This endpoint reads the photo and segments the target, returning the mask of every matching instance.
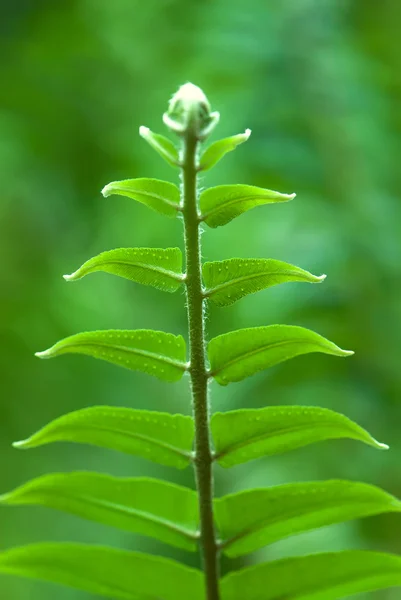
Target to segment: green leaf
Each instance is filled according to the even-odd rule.
[[[262,457],[276,455],[325,440],[346,438],[358,440],[379,449],[388,449],[387,445],[378,442],[365,430],[343,415],[321,407],[293,406],[281,406],[258,409],[243,409],[222,413],[216,413],[212,416],[211,423],[212,434],[214,439],[216,453],[215,458],[222,467],[230,467]]]
[[[188,368],[186,361],[186,347],[183,337],[164,332],[149,330],[106,330],[80,333],[63,339],[47,350],[35,354],[41,358],[51,358],[70,353],[85,354],[136,371],[140,371],[156,377],[164,381],[173,382],[180,380],[183,374]]]
[[[107,197],[111,195],[120,195],[128,197],[137,201],[145,205],[159,213],[169,217],[176,217],[180,208],[180,193],[178,188],[174,184],[160,180],[144,178],[132,179],[112,182],[105,186],[102,191],[103,196]]]
[[[194,600],[204,600],[203,576],[199,570],[185,566],[173,560],[155,556],[105,547],[70,543],[43,543],[14,548],[0,553],[0,573],[43,580],[68,586],[93,594],[124,600],[177,600],[177,598],[190,598]]]
[[[152,286],[162,291],[173,292],[179,288],[185,277],[182,273],[182,254],[179,248],[158,249],[154,248],[120,248],[101,253],[87,261],[76,271],[70,275],[63,275],[67,281],[74,281],[94,272],[101,271],[119,276],[141,284]]]
[[[193,551],[197,549],[198,510],[197,493],[188,488],[149,478],[118,478],[96,473],[76,472],[74,473],[56,473],[37,478],[0,497],[0,503],[10,505],[40,505],[64,511],[80,517],[132,532],[156,538],[161,541],[186,550]]]
[[[24,449],[36,447],[50,443],[68,441],[89,444],[115,450],[145,458],[163,465],[179,468],[184,468],[190,464],[194,435],[194,426],[192,417],[176,414],[174,415],[155,411],[137,410],[119,407],[95,406],[66,414],[51,422],[27,439],[12,444],[16,447]]]
[[[175,167],[179,166],[179,157],[177,149],[173,143],[167,138],[161,134],[157,134],[153,132],[148,128],[142,125],[139,129],[139,133],[142,138],[146,140],[151,147],[167,162],[172,166]]]
[[[201,156],[199,167],[199,170],[204,171],[210,169],[222,159],[226,153],[235,150],[237,146],[247,141],[251,134],[251,130],[247,128],[244,133],[225,138],[217,141],[210,145]]]
[[[320,283],[325,279],[325,275],[318,277],[300,268],[284,262],[272,259],[248,259],[235,258],[221,261],[203,263],[203,279],[207,288],[204,292],[204,296],[208,298],[218,306],[228,306],[247,295],[281,283],[295,281],[315,283]]]
[[[240,381],[260,371],[297,356],[308,353],[319,352],[343,357],[353,355],[352,351],[343,350],[328,340],[313,331],[298,326],[276,325],[243,329],[227,333],[214,338],[209,342],[208,351],[211,369],[210,376],[215,378],[220,385],[227,385],[228,383]]]
[[[363,551],[346,551],[287,558],[258,565],[233,572],[223,578],[221,582],[221,600],[282,600],[337,600],[362,592],[366,592],[401,585],[401,556]]]
[[[215,228],[227,224],[236,217],[249,210],[257,206],[279,202],[285,202],[293,199],[296,194],[283,194],[270,190],[253,186],[237,184],[238,185],[223,185],[207,189],[201,193],[199,202],[201,211],[201,220],[206,222],[210,227]]]
[[[252,552],[266,545],[301,532],[352,519],[388,512],[401,512],[401,502],[391,495],[372,485],[347,481],[332,480],[290,484],[266,488],[243,491],[215,500],[215,515],[222,539],[221,547],[228,556],[235,557]]]

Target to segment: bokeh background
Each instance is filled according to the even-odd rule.
[[[345,413],[392,447],[387,454],[348,440],[329,442],[268,460],[261,460],[227,471],[216,469],[216,494],[297,480],[347,478],[374,483],[401,497],[401,367],[401,258],[400,154],[401,150],[401,3],[396,0],[290,0],[244,2],[232,0],[195,1],[181,0],[22,0],[1,3],[0,106],[1,221],[0,304],[0,421],[1,491],[9,490],[28,479],[47,472],[92,469],[119,475],[153,475],[193,487],[192,472],[178,472],[123,455],[85,446],[57,445],[20,453],[10,445],[63,413],[96,404],[115,405],[190,413],[188,380],[170,385],[84,357],[71,356],[43,363],[32,355],[63,337],[82,330],[116,328],[152,328],[187,334],[183,294],[169,295],[100,273],[72,285],[61,278],[99,251],[124,246],[182,246],[181,222],[164,218],[125,198],[103,199],[99,190],[111,180],[144,176],[177,181],[177,174],[137,136],[140,124],[164,133],[161,116],[172,93],[188,79],[204,89],[222,120],[213,138],[253,129],[251,139],[204,177],[202,184],[248,183],[298,194],[295,202],[253,210],[221,229],[204,231],[203,258],[274,257],[329,276],[323,286],[288,284],[248,297],[228,309],[211,309],[207,316],[209,337],[237,328],[284,322],[310,327],[357,354],[347,361],[322,355],[304,356],[225,389],[212,384],[213,410],[286,404],[320,405]],[[41,540],[78,540],[142,550],[197,564],[197,558],[155,542],[40,508],[0,508],[0,549]],[[401,553],[401,517],[393,514],[352,522],[297,536],[236,562],[224,562],[223,569],[281,556],[334,549],[365,548]],[[0,599],[87,600],[89,595],[47,584],[0,577]],[[359,596],[363,599],[396,600],[401,592],[395,590]]]

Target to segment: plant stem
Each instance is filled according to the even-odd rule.
[[[192,392],[193,411],[195,426],[195,453],[194,462],[200,512],[200,526],[202,562],[205,575],[206,593],[207,600],[219,600],[218,577],[218,555],[213,514],[213,492],[212,455],[210,441],[208,395],[208,379],[206,366],[201,267],[200,234],[197,207],[197,151],[198,141],[196,135],[189,129],[183,139],[182,169],[183,173],[183,211],[186,259],[186,286],[190,355],[190,372]]]

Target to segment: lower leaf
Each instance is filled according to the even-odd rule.
[[[193,551],[197,550],[198,505],[196,492],[188,488],[149,478],[118,478],[102,474],[85,472],[57,473],[39,477],[0,497],[0,503],[8,505],[40,505],[61,510],[91,520],[132,532],[156,538],[161,541],[186,550]]]
[[[231,467],[260,457],[280,454],[324,440],[347,438],[363,442],[378,449],[388,449],[387,445],[377,441],[364,429],[343,415],[324,408],[309,406],[275,406],[259,409],[243,409],[221,413],[215,413],[211,420],[211,428],[216,449],[215,460],[223,467]]]
[[[194,600],[204,600],[203,577],[199,570],[187,567],[177,562],[164,558],[105,547],[66,543],[43,543],[14,548],[0,554],[0,573],[32,578],[58,583],[91,593],[122,600],[148,600],[152,599],[175,600],[179,598],[190,598]]]
[[[231,573],[223,578],[221,584],[221,595],[223,600],[336,600],[353,594],[401,586],[401,556],[363,551],[347,551],[343,552],[318,554],[301,557],[288,558],[247,568]]]
[[[216,520],[222,540],[221,547],[228,556],[235,557],[252,552],[268,544],[301,532],[352,519],[388,512],[401,512],[401,502],[389,494],[374,486],[357,482],[333,480],[290,484],[243,491],[225,496],[215,500],[215,512]]]
[[[66,414],[51,422],[27,439],[13,443],[14,447],[23,449],[32,448],[50,443],[67,441],[88,444],[111,449],[142,457],[166,466],[184,468],[190,464],[194,433],[194,423],[191,417],[178,414],[171,414],[160,412],[131,409],[120,407],[96,406]]]

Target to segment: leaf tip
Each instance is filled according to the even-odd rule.
[[[36,357],[44,359],[45,358],[49,358],[51,355],[51,349],[46,349],[48,350],[37,352],[35,352],[35,355]]]
[[[71,274],[65,274],[62,276],[67,282],[72,281],[74,281],[77,277],[76,278],[77,274],[78,271],[76,271]]]
[[[12,443],[12,447],[16,448],[17,449],[23,449],[26,447],[27,443],[28,440],[20,440]]]
[[[247,141],[251,135],[252,131],[251,129],[247,128],[244,133],[245,139],[245,141]]]
[[[112,194],[111,188],[111,184],[107,184],[106,187],[105,185],[101,191],[101,193],[105,198]]]
[[[320,283],[324,281],[327,277],[326,273],[316,277],[318,283]]]
[[[150,131],[148,127],[144,126],[140,126],[139,129],[139,134],[142,138],[146,138],[148,136],[149,132]]]

